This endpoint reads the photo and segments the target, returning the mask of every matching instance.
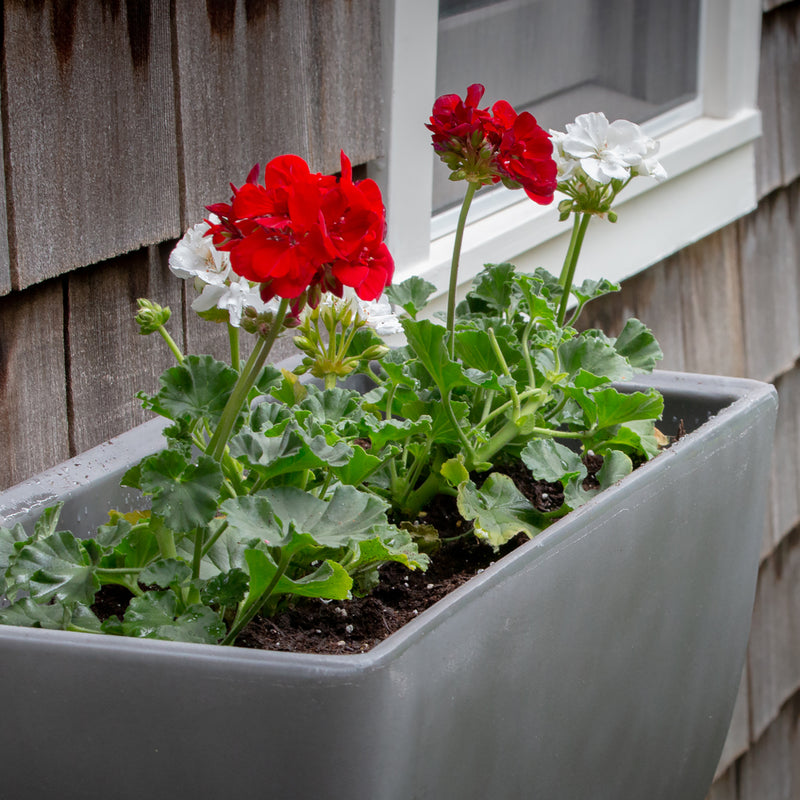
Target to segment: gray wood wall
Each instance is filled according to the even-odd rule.
[[[666,353],[665,368],[751,377],[775,383],[780,401],[766,527],[746,666],[730,732],[709,800],[797,800],[800,796],[800,515],[800,92],[796,86],[800,70],[800,1],[764,0],[759,97],[765,131],[757,150],[759,205],[753,213],[626,282],[621,293],[588,307],[589,323],[617,330],[629,314],[638,316],[654,328]]]
[[[9,486],[144,420],[133,393],[156,388],[158,374],[172,362],[168,351],[139,336],[133,320],[137,297],[145,296],[173,308],[172,334],[186,349],[226,353],[228,337],[222,326],[198,325],[179,282],[167,272],[166,259],[175,240],[190,225],[203,219],[204,205],[229,198],[228,181],[243,182],[252,165],[288,151],[304,156],[315,171],[337,171],[341,147],[358,166],[382,154],[379,4],[370,0],[93,0],[6,0],[2,8],[3,54],[0,87],[1,128],[0,201],[0,486]]]

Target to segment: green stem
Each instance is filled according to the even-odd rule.
[[[231,362],[232,367],[238,372],[241,368],[240,357],[240,349],[239,328],[228,323],[228,328]]]
[[[242,371],[224,408],[217,427],[209,442],[206,452],[217,461],[221,461],[229,438],[241,408],[261,372],[268,355],[282,327],[289,301],[283,298],[267,335],[263,337],[259,337],[247,363]]]
[[[559,283],[562,287],[563,291],[557,317],[557,325],[562,326],[564,321],[578,259],[588,224],[591,218],[591,214],[584,212],[580,217],[576,214],[574,221],[571,239],[559,279]]]
[[[493,351],[500,364],[504,375],[508,378],[513,381],[513,378],[503,355],[495,334],[493,328],[488,328],[487,331]],[[509,388],[514,410],[514,419],[518,419],[521,411],[519,395],[516,388],[516,384],[514,381]]]
[[[200,575],[200,567],[202,559],[203,543],[203,528],[199,528],[195,530],[194,541],[192,566],[192,579],[195,580],[199,579]]]
[[[269,584],[258,598],[253,602],[239,619],[234,621],[232,628],[224,639],[221,644],[226,645],[231,645],[239,634],[258,613],[267,601],[280,580],[286,572],[291,561],[291,554],[282,552],[280,560],[278,564],[277,570]]]
[[[150,522],[150,528],[154,535],[158,544],[160,554],[162,558],[169,559],[177,558],[177,552],[173,532],[168,528],[160,517],[156,515],[151,515]]]
[[[454,338],[455,320],[456,292],[458,282],[458,275],[459,263],[465,225],[470,205],[479,184],[469,181],[457,223],[451,266],[448,295],[447,320],[447,329],[449,333],[449,350],[450,358],[454,360],[455,336]]]
[[[157,330],[173,353],[178,363],[182,363],[184,356],[177,344],[165,328],[161,324]]]
[[[220,525],[219,529],[205,544],[202,550],[201,555],[201,559],[209,552],[211,548],[216,542],[227,528],[229,523],[226,521]]]

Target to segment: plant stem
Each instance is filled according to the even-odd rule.
[[[478,183],[469,182],[457,223],[451,266],[448,295],[447,322],[447,329],[449,333],[449,349],[450,359],[454,358],[455,338],[454,340],[455,317],[456,293],[459,263],[465,224],[471,202],[478,187]]]
[[[291,561],[291,554],[282,552],[277,570],[269,584],[262,593],[247,609],[240,619],[235,621],[230,631],[220,644],[224,645],[231,645],[239,634],[256,615],[264,605],[285,573]]]
[[[565,317],[567,304],[570,296],[573,281],[578,259],[588,224],[591,218],[591,214],[585,212],[579,217],[576,213],[574,221],[572,235],[559,280],[563,291],[557,317],[557,324],[562,327]]]
[[[167,559],[172,559],[177,558],[177,552],[173,533],[159,516],[152,514],[150,520],[150,527],[157,541],[161,557]]]
[[[159,325],[157,330],[173,353],[178,363],[182,363],[184,356],[177,344],[163,325]]]
[[[263,337],[259,337],[247,363],[242,371],[224,408],[217,427],[208,444],[207,453],[217,461],[221,461],[229,438],[239,413],[250,391],[260,374],[269,353],[282,327],[289,301],[283,298],[268,333]]]
[[[230,348],[231,362],[232,367],[238,372],[241,370],[240,355],[240,351],[239,328],[228,323],[228,331]]]

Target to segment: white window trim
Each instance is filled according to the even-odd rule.
[[[660,158],[670,177],[660,185],[644,177],[633,182],[618,199],[619,222],[614,225],[594,220],[583,250],[576,278],[603,276],[619,282],[751,211],[756,205],[754,142],[761,134],[761,117],[756,105],[760,44],[761,0],[703,0],[700,51],[701,116],[661,136]],[[370,173],[382,186],[388,214],[388,241],[396,262],[395,282],[416,274],[434,283],[439,294],[446,291],[454,234],[431,239],[431,190],[433,174],[429,133],[424,126],[434,102],[438,8],[437,0],[382,0],[384,16],[386,124],[386,157],[370,165]],[[520,201],[466,225],[459,277],[462,292],[486,262],[512,261],[525,271],[541,265],[558,275],[566,248],[570,225],[558,221],[555,205],[539,207],[520,194]]]

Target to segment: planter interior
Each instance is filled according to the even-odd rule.
[[[3,780],[11,797],[154,798],[188,797],[478,800],[512,798],[647,798],[651,800],[702,800],[710,784],[730,720],[744,660],[760,547],[776,404],[774,388],[751,381],[659,372],[631,389],[654,384],[668,400],[662,429],[674,435],[682,419],[690,435],[454,592],[368,653],[348,656],[315,656],[0,627],[0,650],[4,674],[0,700],[6,719],[0,742],[8,766]],[[105,521],[108,508],[130,508],[136,493],[118,488],[119,477],[132,461],[160,446],[158,422],[117,438],[127,452],[107,444],[0,495],[0,524],[29,523],[57,497],[64,499],[63,526],[77,531]],[[78,776],[91,776],[91,791]]]

